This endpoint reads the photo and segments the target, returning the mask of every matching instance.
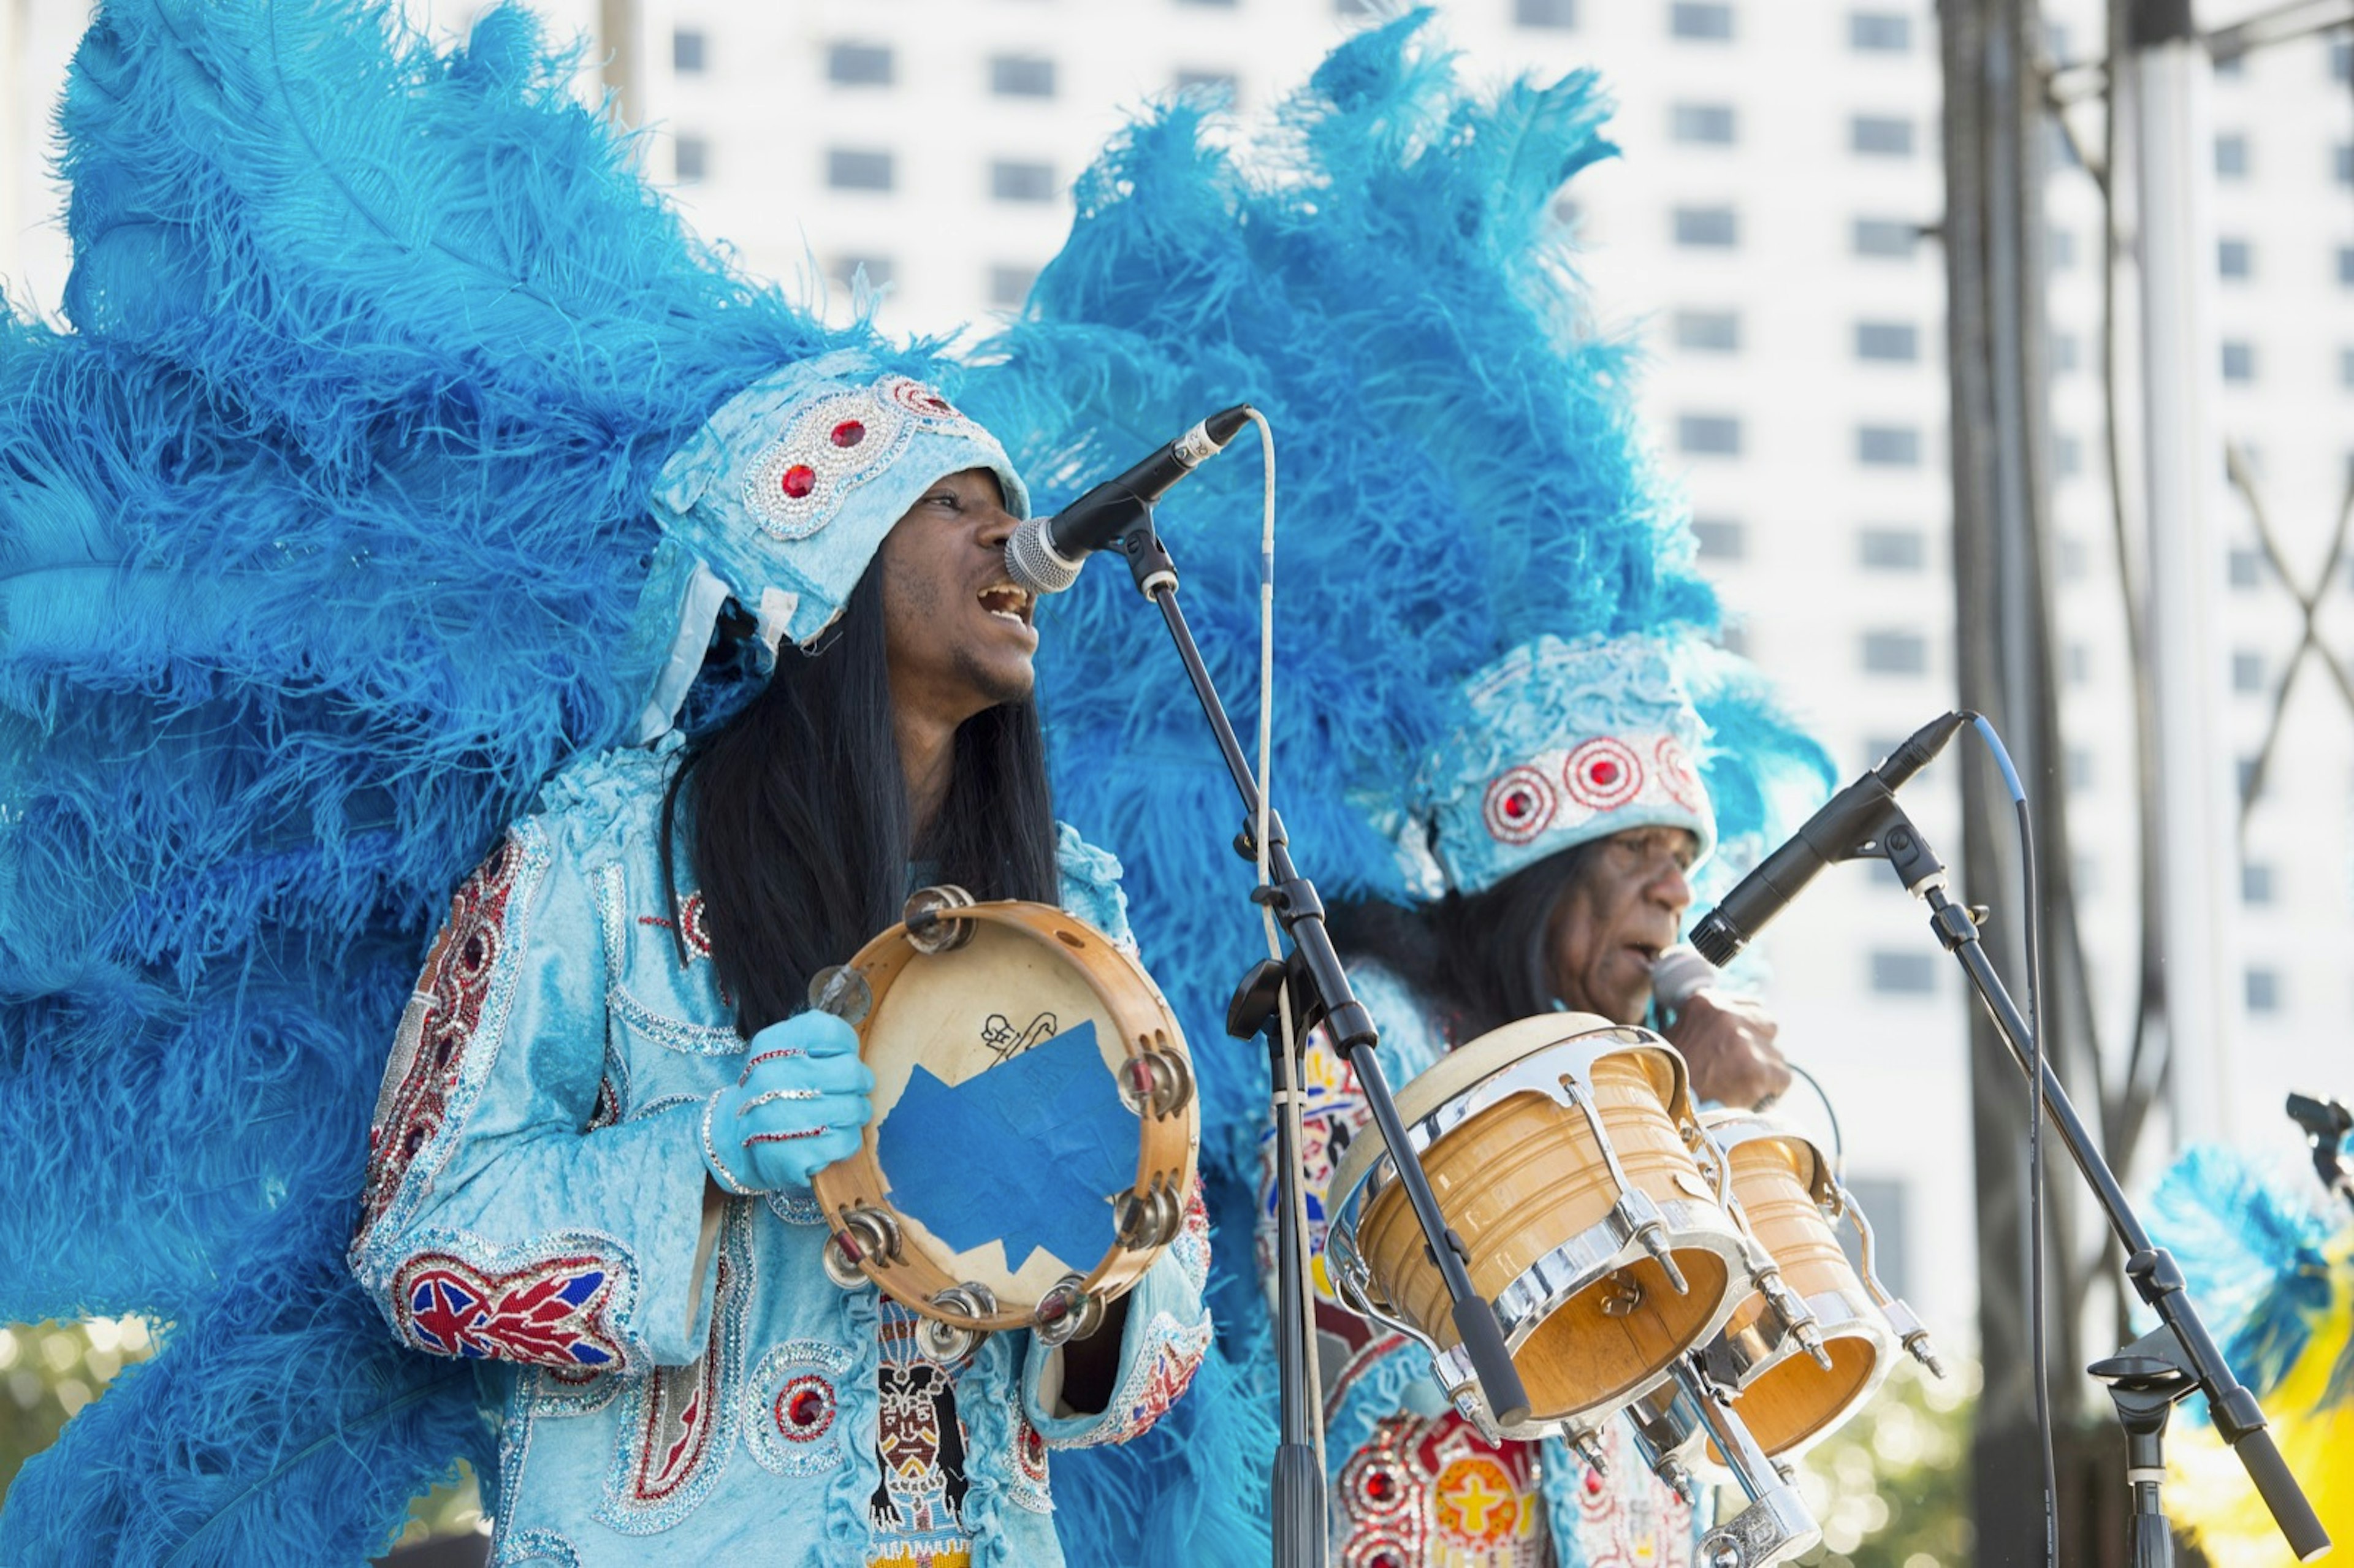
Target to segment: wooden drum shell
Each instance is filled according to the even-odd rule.
[[[1574,1014],[1514,1024],[1467,1044],[1400,1092],[1400,1115],[1410,1128],[1500,1065],[1481,1046],[1515,1032],[1560,1044],[1596,1028],[1610,1035],[1550,1059],[1544,1047],[1518,1054],[1519,1065],[1574,1075],[1592,1099],[1627,1181],[1670,1215],[1670,1247],[1690,1290],[1679,1296],[1656,1261],[1640,1252],[1565,1299],[1511,1348],[1536,1422],[1552,1421],[1615,1403],[1651,1382],[1677,1353],[1703,1340],[1722,1319],[1733,1284],[1738,1244],[1681,1131],[1692,1123],[1681,1058],[1656,1037]],[[1441,1213],[1468,1246],[1472,1287],[1492,1300],[1551,1252],[1605,1228],[1618,1194],[1585,1114],[1535,1088],[1517,1088],[1437,1133],[1422,1155]],[[1460,1344],[1443,1278],[1426,1255],[1424,1238],[1402,1188],[1393,1178],[1362,1203],[1353,1238],[1373,1283],[1385,1304],[1446,1351]],[[1602,1309],[1625,1279],[1641,1287],[1643,1309],[1621,1316]],[[1353,1147],[1333,1185],[1345,1194],[1373,1164],[1366,1151]],[[1679,1236],[1674,1216],[1702,1209],[1712,1234],[1701,1239]]]

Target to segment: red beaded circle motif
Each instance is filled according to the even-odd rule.
[[[914,413],[934,418],[961,418],[961,413],[924,383],[904,378],[896,378],[884,383],[886,395],[902,407]]]
[[[1564,782],[1572,798],[1591,810],[1600,811],[1611,810],[1633,800],[1641,790],[1643,780],[1641,763],[1631,747],[1614,737],[1601,736],[1587,740],[1570,752],[1564,767]]]
[[[1680,804],[1696,812],[1706,810],[1705,790],[1690,760],[1674,736],[1660,737],[1654,749],[1655,761],[1664,787]]]
[[[812,1442],[827,1434],[834,1418],[836,1404],[834,1391],[826,1380],[814,1374],[803,1374],[790,1381],[775,1399],[773,1409],[778,1430],[784,1438],[794,1443]]]
[[[1488,789],[1483,806],[1484,822],[1492,837],[1504,843],[1517,845],[1532,842],[1551,821],[1556,810],[1556,799],[1544,775],[1529,767],[1514,767],[1497,778]]]

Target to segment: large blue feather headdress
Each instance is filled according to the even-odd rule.
[[[169,1324],[158,1360],[127,1374],[15,1482],[0,1525],[0,1562],[327,1562],[366,1556],[461,1453],[488,1464],[467,1373],[398,1351],[343,1269],[376,1080],[432,921],[451,888],[561,763],[631,734],[646,702],[631,626],[661,534],[647,509],[658,472],[723,403],[779,366],[845,344],[867,350],[865,378],[930,366],[815,321],[696,243],[638,177],[630,143],[567,94],[569,71],[519,8],[493,11],[449,54],[408,33],[385,0],[108,0],[78,54],[61,117],[76,257],[66,334],[10,319],[0,334],[0,1319],[139,1310]]]
[[[1829,783],[1823,753],[1785,717],[1753,669],[1707,642],[1718,615],[1684,521],[1639,440],[1628,383],[1636,351],[1595,331],[1553,207],[1563,183],[1615,149],[1600,135],[1606,107],[1591,73],[1481,93],[1461,84],[1451,57],[1422,45],[1423,12],[1363,33],[1334,52],[1260,138],[1239,143],[1193,102],[1162,109],[1131,128],[1078,183],[1076,226],[1015,323],[983,346],[964,402],[1016,442],[1015,456],[1044,499],[1063,499],[1218,408],[1247,397],[1269,417],[1282,449],[1273,793],[1303,867],[1328,895],[1416,896],[1395,833],[1416,802],[1408,787],[1466,716],[1465,682],[1535,640],[1638,639],[1669,663],[1712,738],[1697,758],[1731,865],[1761,836],[1780,779],[1813,793]],[[1041,608],[1040,683],[1062,815],[1121,854],[1138,939],[1204,1061],[1204,1169],[1222,1228],[1214,1278],[1224,1345],[1250,1358],[1257,1308],[1248,1224],[1255,1174],[1262,1103],[1253,1054],[1220,1057],[1228,991],[1260,951],[1244,868],[1226,845],[1240,808],[1151,611],[1108,562]],[[1185,575],[1187,610],[1239,729],[1255,723],[1259,469],[1245,453],[1212,463],[1167,499],[1160,526]],[[1265,1452],[1204,1466],[1181,1428],[1213,1417],[1199,1383],[1194,1396],[1122,1455],[1072,1455],[1056,1489],[1073,1562],[1163,1562],[1137,1509],[1108,1500],[1121,1487],[1159,1505],[1264,1477]]]
[[[1328,894],[1405,897],[1414,890],[1367,795],[1410,781],[1464,715],[1464,681],[1532,639],[1646,638],[1671,660],[1714,738],[1699,762],[1724,840],[1756,837],[1776,778],[1793,769],[1809,789],[1826,783],[1822,752],[1783,717],[1752,669],[1707,643],[1718,613],[1684,521],[1639,440],[1628,383],[1636,351],[1593,330],[1553,205],[1563,182],[1614,150],[1599,132],[1606,108],[1590,72],[1482,95],[1459,83],[1453,57],[1422,46],[1420,12],[1362,35],[1332,54],[1262,141],[1229,151],[1194,104],[1164,109],[1136,126],[1080,181],[1073,237],[1039,281],[1023,318],[986,345],[965,399],[988,424],[1028,436],[1015,455],[1042,494],[1068,493],[1215,407],[1246,397],[1268,415],[1282,448],[1275,788],[1301,864]],[[1100,566],[1042,610],[1041,680],[1064,814],[1123,854],[1139,939],[1206,1050],[1228,989],[1255,954],[1242,867],[1225,845],[1239,810],[1216,757],[1193,722],[1159,623],[1114,567]],[[1186,575],[1188,610],[1240,728],[1254,719],[1258,466],[1230,455],[1169,496],[1161,526]]]

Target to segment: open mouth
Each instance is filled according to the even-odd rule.
[[[989,613],[1027,627],[1032,624],[1033,597],[1028,591],[1008,581],[1002,581],[981,589],[977,596],[980,604]]]
[[[1647,966],[1655,965],[1663,948],[1661,945],[1638,942],[1628,944],[1628,948],[1638,956]]]

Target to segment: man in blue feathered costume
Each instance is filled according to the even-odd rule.
[[[1114,864],[1052,827],[1027,695],[1033,635],[995,551],[1026,494],[998,443],[927,384],[947,366],[818,324],[693,243],[517,10],[486,15],[462,50],[440,55],[378,4],[118,0],[83,40],[63,110],[76,253],[67,334],[9,320],[0,359],[0,707],[6,718],[0,1079],[0,1319],[139,1310],[165,1322],[162,1354],[126,1375],[18,1478],[0,1521],[0,1562],[350,1563],[377,1549],[461,1454],[483,1476],[504,1562],[1054,1563],[1045,1448],[1125,1436],[1151,1421],[1203,1355],[1199,1233],[1177,1245],[1087,1351],[995,1336],[958,1365],[917,1366],[892,1310],[822,1278],[805,1181],[864,1121],[864,1075],[834,1020],[805,1014],[799,982],[892,919],[918,858],[987,890],[1056,898],[1120,932]]]

